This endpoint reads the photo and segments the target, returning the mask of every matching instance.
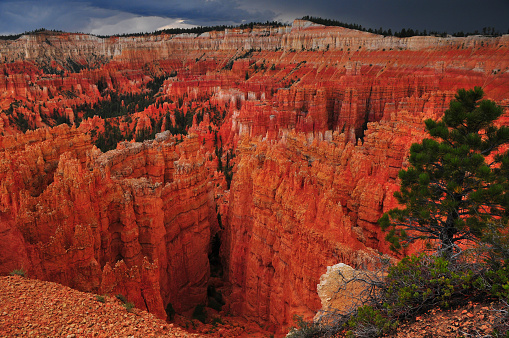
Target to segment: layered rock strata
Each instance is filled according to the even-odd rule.
[[[91,146],[89,138],[75,129],[60,127],[30,132],[17,138],[3,138],[1,193],[2,255],[1,273],[5,274],[14,269],[23,268],[33,277],[58,282],[80,290],[112,294],[123,294],[138,307],[145,308],[165,319],[164,305],[171,303],[178,312],[188,310],[205,300],[207,283],[209,275],[208,254],[211,230],[217,228],[213,201],[209,197],[208,172],[199,153],[197,138],[192,136],[178,146],[169,133],[159,134],[156,140],[144,143],[124,144],[116,150],[104,154]]]
[[[340,262],[358,268],[371,268],[378,263],[377,252],[391,253],[382,233],[376,222],[384,212],[398,205],[392,194],[398,189],[397,172],[403,166],[410,144],[424,137],[423,119],[425,114],[413,115],[405,111],[399,111],[376,123],[369,123],[363,140],[356,144],[347,141],[347,136],[338,132],[312,133],[285,132],[278,141],[272,142],[256,138],[244,138],[237,148],[238,163],[231,188],[228,218],[223,256],[226,262],[228,279],[232,284],[230,309],[234,313],[248,316],[262,322],[272,322],[279,328],[290,325],[294,314],[304,315],[309,318],[320,308],[320,300],[316,293],[317,282],[327,266]]]

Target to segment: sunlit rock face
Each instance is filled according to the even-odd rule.
[[[206,301],[210,274],[211,239],[219,237],[226,310],[279,331],[292,324],[293,313],[311,318],[321,305],[315,288],[327,266],[343,263],[356,268],[370,268],[380,253],[390,253],[376,222],[383,212],[398,205],[392,194],[398,189],[397,172],[405,166],[410,144],[425,137],[423,119],[441,117],[458,88],[482,86],[487,96],[505,107],[509,106],[509,36],[490,38],[387,37],[336,27],[326,27],[299,20],[289,27],[260,27],[194,34],[102,38],[81,34],[43,32],[0,43],[0,274],[22,267],[33,277],[55,281],[81,290],[124,295],[138,306],[164,317],[166,304],[183,313]],[[116,94],[147,94],[147,84],[160,75],[166,78],[154,95],[156,102],[131,113],[112,117],[87,116],[81,106],[112,100]],[[119,143],[115,150],[103,153],[94,146],[97,134],[106,131],[108,124],[118,126],[119,132],[132,138],[142,132],[160,132],[153,141]],[[195,113],[185,130],[187,136],[169,134],[176,130],[183,113]],[[223,168],[230,159],[233,176],[231,183]],[[55,126],[62,119],[76,127]]]
[[[245,138],[238,146],[238,161],[231,189],[224,257],[227,261],[229,280],[232,284],[231,303],[233,312],[274,323],[279,327],[290,324],[293,314],[313,315],[320,307],[320,301],[316,294],[316,282],[327,266],[340,262],[354,266],[368,268],[377,263],[378,252],[389,253],[388,245],[384,240],[384,235],[376,223],[382,213],[398,205],[392,195],[398,188],[396,177],[410,145],[425,136],[421,120],[403,111],[392,115],[393,120],[369,123],[363,141],[356,144],[347,141],[347,135],[336,132],[314,133],[285,132],[277,142]]]
[[[157,140],[131,144],[126,143],[105,154],[93,147],[88,136],[68,127],[58,127],[51,129],[42,129],[22,135],[3,139],[5,147],[2,156],[1,200],[2,204],[2,274],[21,267],[29,271],[31,277],[55,281],[81,290],[112,294],[123,294],[139,308],[145,308],[165,319],[164,305],[170,302],[177,311],[184,311],[205,300],[207,283],[209,277],[208,252],[212,226],[216,226],[215,212],[209,198],[209,187],[204,158],[200,155],[196,137],[190,137],[178,145],[169,133],[159,134]]]

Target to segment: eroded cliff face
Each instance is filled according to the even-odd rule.
[[[363,141],[356,144],[347,141],[347,135],[334,132],[308,134],[292,132],[283,133],[279,141],[270,142],[257,138],[244,138],[237,148],[238,160],[231,189],[224,256],[229,280],[232,284],[231,309],[234,313],[247,315],[261,322],[270,322],[281,328],[292,323],[292,315],[297,314],[312,316],[320,307],[320,301],[316,293],[317,281],[328,265],[340,262],[357,267],[371,268],[377,261],[378,253],[391,253],[376,222],[382,213],[398,205],[392,195],[398,187],[396,178],[411,144],[424,137],[423,118],[432,116],[423,114],[414,115],[405,110],[390,114],[380,122],[369,123]]]
[[[297,20],[292,27],[237,29],[193,35],[187,34],[102,39],[82,34],[58,34],[46,32],[0,43],[0,143],[2,148],[0,170],[0,274],[24,267],[34,277],[56,281],[79,289],[112,294],[122,293],[139,306],[165,317],[164,308],[169,302],[177,312],[184,312],[205,301],[210,277],[210,241],[218,232],[227,310],[279,331],[291,324],[293,313],[311,318],[321,305],[315,287],[327,266],[342,263],[365,268],[375,263],[377,254],[390,251],[376,222],[383,212],[397,205],[392,195],[398,188],[397,171],[404,166],[410,144],[424,138],[423,119],[441,117],[457,89],[482,85],[487,97],[507,107],[509,103],[509,36],[490,38],[387,37],[335,27],[325,27]],[[153,141],[120,143],[115,150],[103,153],[93,146],[99,135],[116,132],[129,141],[144,133],[157,135]],[[83,106],[95,107],[109,101],[111,110],[92,117]],[[128,95],[139,95],[139,106],[128,112]],[[160,75],[164,81],[151,92],[147,86]],[[54,126],[62,120],[80,127]],[[26,128],[38,130],[19,133]]]
[[[143,143],[124,144],[115,150],[104,154],[91,145],[89,137],[73,128],[60,127],[52,129],[41,129],[17,137],[3,138],[1,191],[2,211],[2,255],[1,273],[5,274],[22,266],[32,277],[55,281],[81,290],[112,294],[123,294],[139,308],[145,308],[161,317],[166,318],[164,307],[170,302],[177,311],[185,311],[204,301],[209,274],[208,255],[210,238],[217,225],[213,202],[209,197],[210,190],[204,156],[200,155],[197,137],[189,137],[178,146],[169,133],[159,134],[156,140]]]

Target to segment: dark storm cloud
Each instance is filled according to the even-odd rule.
[[[106,11],[83,2],[51,1],[0,1],[0,33],[6,34],[11,33],[18,33],[44,27],[50,29],[56,29],[76,31],[80,31],[88,25],[92,19],[100,20],[114,17],[125,16],[121,11]]]
[[[53,0],[0,0],[0,34],[18,33],[43,27],[68,31],[79,31],[100,34],[108,34],[138,32],[150,32],[162,27],[184,27],[199,25],[238,24],[245,22],[275,20],[290,22],[294,19],[306,15],[317,16],[339,20],[344,22],[361,24],[365,27],[399,30],[403,28],[423,29],[449,32],[482,30],[483,27],[493,27],[505,33],[509,27],[509,0],[430,0],[355,0],[188,0],[184,1],[168,0],[77,0],[73,1]]]
[[[377,28],[382,27],[396,29],[406,28],[435,30],[452,32],[457,31],[471,31],[485,27],[495,27],[501,31],[507,32],[509,25],[509,0],[399,0],[359,0],[355,1],[339,0],[315,0],[311,1],[299,0],[292,1],[282,0],[257,0],[258,6],[268,7],[284,16],[297,16],[310,15],[339,20],[344,22],[361,24],[366,27]]]
[[[275,13],[266,8],[256,8],[248,11],[242,8],[242,1],[236,0],[188,0],[184,1],[168,0],[147,0],[143,1],[133,0],[113,0],[106,2],[97,0],[90,2],[96,7],[100,7],[112,10],[120,9],[123,11],[138,15],[149,16],[159,16],[173,18],[180,18],[190,22],[194,22],[198,24],[202,22],[217,23],[238,23],[244,21],[257,21],[269,18],[274,17]]]
[[[12,34],[44,27],[50,29],[90,32],[100,34],[109,34],[142,31],[153,31],[163,26],[202,25],[237,24],[244,22],[271,20],[276,14],[267,8],[253,9],[242,9],[242,2],[235,0],[188,0],[184,1],[166,0],[131,0],[89,1],[77,0],[73,1],[53,0],[27,0],[23,1],[9,0],[0,0],[0,34]]]

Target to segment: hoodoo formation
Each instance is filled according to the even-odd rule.
[[[389,37],[337,27],[327,27],[298,19],[290,26],[266,26],[191,34],[167,34],[104,38],[88,35],[43,31],[0,42],[0,275],[22,267],[32,278],[53,281],[79,290],[111,295],[123,294],[138,307],[165,319],[168,303],[177,313],[190,314],[197,304],[207,304],[211,289],[220,288],[224,298],[223,312],[252,320],[275,332],[285,332],[296,313],[311,319],[322,304],[315,289],[327,267],[340,263],[369,268],[380,253],[391,253],[377,222],[382,213],[397,205],[392,193],[398,189],[397,171],[405,166],[410,145],[425,137],[423,119],[441,117],[458,88],[482,87],[488,99],[494,100],[507,110],[509,106],[509,34],[498,37]]]

